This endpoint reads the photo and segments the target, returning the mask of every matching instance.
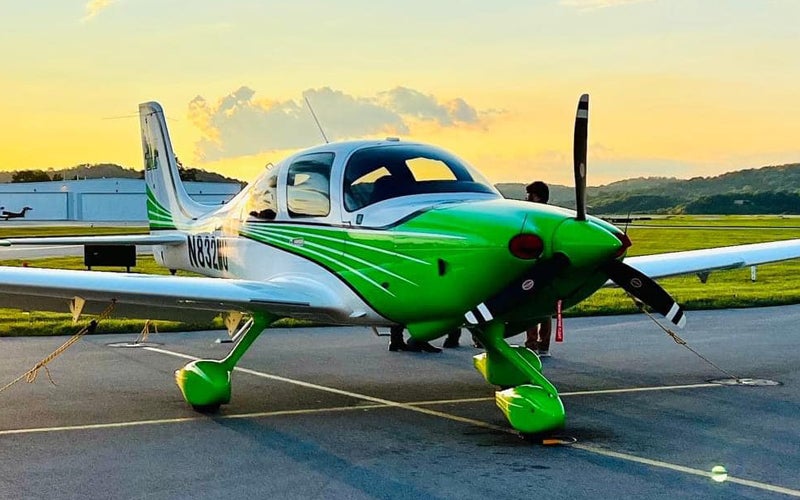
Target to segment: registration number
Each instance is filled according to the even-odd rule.
[[[187,235],[187,249],[190,264],[195,267],[218,270],[228,270],[228,248],[226,240],[207,234]]]

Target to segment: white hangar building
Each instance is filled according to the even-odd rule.
[[[22,183],[0,183],[0,206],[4,211],[19,212],[26,206],[33,209],[25,213],[25,220],[82,221],[147,221],[145,183],[143,179],[113,178]],[[239,192],[241,186],[236,183],[202,182],[183,182],[184,186],[189,195],[198,202],[210,205],[217,205],[229,200]]]

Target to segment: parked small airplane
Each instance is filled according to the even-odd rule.
[[[200,411],[212,410],[231,400],[231,371],[259,334],[272,322],[283,316],[336,324],[380,326],[405,325],[414,339],[432,340],[461,325],[470,328],[487,349],[474,363],[489,383],[506,388],[496,392],[496,402],[514,428],[528,434],[562,427],[566,416],[557,389],[543,376],[541,362],[534,352],[507,343],[505,339],[554,314],[559,300],[565,309],[585,299],[610,280],[680,327],[686,321],[681,307],[650,277],[713,271],[800,257],[800,240],[796,240],[630,258],[623,262],[630,240],[619,228],[585,213],[588,94],[578,103],[574,146],[577,211],[506,199],[476,170],[448,152],[433,146],[394,139],[323,144],[293,155],[266,170],[232,200],[221,207],[200,205],[189,198],[181,183],[162,108],[155,101],[139,105],[150,235],[8,239],[1,244],[61,244],[152,245],[156,261],[164,267],[198,272],[209,277],[148,276],[99,272],[0,267],[0,305],[32,309],[97,311],[114,300],[117,314],[147,318],[197,319],[198,312],[248,314],[251,318],[237,331],[235,345],[223,360],[195,360],[176,372],[176,380],[186,401]]]
[[[27,212],[34,209],[26,205],[21,211],[17,212],[8,211],[4,210],[4,207],[0,207],[0,218],[7,220],[14,218],[24,218]]]

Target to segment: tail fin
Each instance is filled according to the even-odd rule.
[[[150,229],[179,229],[186,223],[212,210],[212,208],[198,203],[189,197],[181,181],[176,158],[171,144],[163,110],[156,101],[139,104],[139,109],[145,170],[145,178],[147,194],[147,209]]]

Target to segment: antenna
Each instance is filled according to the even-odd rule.
[[[305,101],[323,138],[327,145],[329,141],[311,105],[309,100],[308,100],[307,96],[304,96]]]
[[[630,209],[629,209],[627,217],[625,223],[624,234],[627,235],[628,226],[631,221],[630,217],[632,208]]]

